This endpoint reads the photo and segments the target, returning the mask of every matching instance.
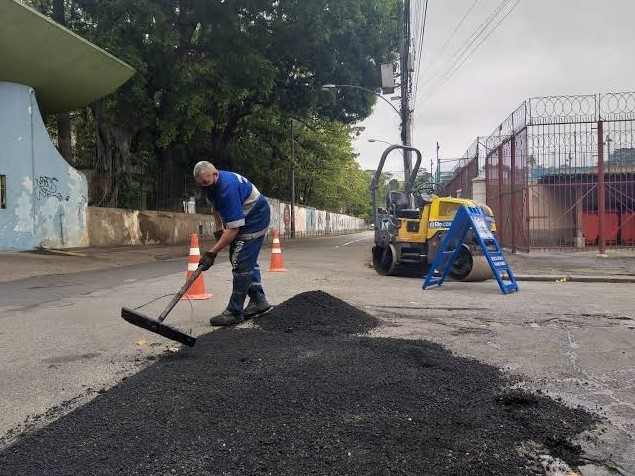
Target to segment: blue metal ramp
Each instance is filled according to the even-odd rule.
[[[441,246],[425,278],[422,286],[424,290],[433,285],[441,285],[445,280],[470,230],[472,230],[476,241],[480,246],[491,268],[493,275],[496,279],[502,292],[506,294],[512,291],[518,291],[519,289],[511,269],[505,259],[500,245],[491,231],[485,216],[480,208],[462,205],[458,210],[447,233],[442,241]]]

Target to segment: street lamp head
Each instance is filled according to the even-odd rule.
[[[395,146],[396,144],[383,140],[372,138],[366,140],[369,142],[372,143],[383,143],[389,146]]]
[[[364,87],[355,85],[345,84],[329,84],[331,83],[321,86],[321,90],[331,90],[339,88],[352,88],[365,91],[374,95],[385,102],[401,117],[401,112],[387,99],[377,92],[371,89]]]

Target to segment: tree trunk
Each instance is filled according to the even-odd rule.
[[[163,209],[170,208],[172,200],[171,200],[173,192],[173,171],[174,167],[173,152],[171,146],[169,146],[161,152],[161,167],[159,173],[159,180],[157,184],[157,200],[158,209]]]
[[[97,146],[97,155],[95,167],[95,174],[90,186],[93,190],[89,191],[98,206],[106,203],[112,207],[118,206],[120,187],[116,180],[118,176],[124,176],[130,172],[131,156],[130,148],[134,131],[122,129],[110,123],[106,117],[106,104],[103,98],[90,105],[95,119]]]
[[[71,128],[70,114],[68,113],[57,114],[57,147],[60,154],[67,162],[72,163],[72,151]]]

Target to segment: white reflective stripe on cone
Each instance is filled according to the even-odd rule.
[[[195,255],[200,256],[200,250],[197,248],[190,248],[190,255]]]
[[[198,263],[188,263],[188,271],[195,271],[198,267]]]
[[[274,238],[272,243],[275,244],[279,244],[280,242],[278,238]]]
[[[281,249],[277,248],[273,248],[272,250],[272,254],[281,254]]]

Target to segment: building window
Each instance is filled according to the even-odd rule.
[[[0,175],[0,209],[5,209],[6,207],[6,176],[4,175]]]

